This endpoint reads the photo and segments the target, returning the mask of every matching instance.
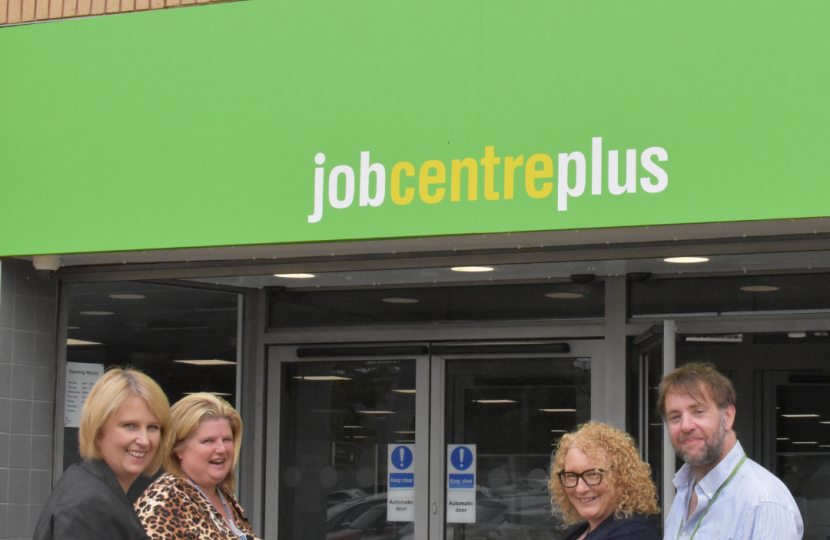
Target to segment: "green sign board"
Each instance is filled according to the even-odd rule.
[[[0,256],[383,238],[830,216],[830,98],[830,4],[825,0],[790,3],[765,1],[722,2],[494,0],[314,0],[306,2],[250,1],[0,28],[2,114],[0,118]]]

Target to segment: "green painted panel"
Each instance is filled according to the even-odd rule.
[[[830,216],[828,198],[830,89],[830,4],[824,0],[790,3],[759,1],[677,3],[653,0],[570,2],[543,0],[420,0],[314,0],[307,2],[252,1],[0,28],[0,96],[0,256],[13,255],[298,242]],[[375,166],[384,175],[382,203],[377,191]],[[315,211],[315,178],[320,170],[320,210]],[[478,178],[471,194],[467,177],[471,169]],[[616,183],[608,176],[614,162],[618,170]],[[361,172],[369,189],[361,198]],[[459,178],[453,190],[453,161]]]

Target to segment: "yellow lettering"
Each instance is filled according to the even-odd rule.
[[[429,160],[424,162],[420,169],[419,180],[419,193],[420,197],[425,203],[432,204],[438,203],[443,199],[445,192],[445,188],[437,188],[434,194],[429,194],[429,186],[433,184],[444,184],[446,179],[446,174],[445,165],[440,160]],[[430,169],[435,169],[435,175],[429,175]]]
[[[514,173],[516,168],[522,166],[524,162],[523,155],[516,158],[509,156],[505,158],[505,176],[504,185],[505,199],[512,199],[514,190]]]
[[[481,160],[481,164],[484,168],[484,195],[487,200],[498,200],[500,197],[500,193],[494,190],[494,165],[501,164],[501,158],[494,156],[494,146],[487,146],[485,149],[485,155]]]
[[[463,160],[452,160],[451,181],[451,201],[460,201],[460,195],[461,169],[466,167],[467,171],[468,191],[468,200],[473,201],[477,200],[477,187],[478,163],[472,158],[467,158]]]
[[[540,178],[553,178],[553,166],[552,159],[547,154],[534,154],[529,158],[525,167],[525,183],[527,194],[534,198],[540,199],[548,196],[552,192],[553,186],[553,182],[544,182],[541,189],[537,189],[536,184],[536,180]],[[542,163],[542,169],[537,171],[536,167],[537,163]]]
[[[392,167],[391,176],[391,196],[394,203],[398,205],[405,205],[410,203],[414,198],[414,187],[409,187],[405,188],[404,195],[400,195],[400,175],[403,170],[405,176],[411,177],[415,176],[415,170],[413,165],[408,162],[399,162]]]

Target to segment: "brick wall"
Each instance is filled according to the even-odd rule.
[[[0,259],[0,539],[30,539],[43,504],[51,491],[52,481],[55,379],[56,368],[57,278],[53,275],[48,281],[38,277],[31,262],[11,259]]]
[[[178,7],[201,4],[207,4],[233,0],[0,0],[0,26],[4,25],[70,18],[111,14]]]

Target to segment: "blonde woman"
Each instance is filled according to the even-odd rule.
[[[172,407],[172,428],[163,450],[166,473],[153,483],[135,503],[135,508],[150,538],[154,540],[172,540],[182,538],[205,540],[253,540],[253,530],[233,493],[235,486],[235,469],[239,454],[242,434],[242,421],[236,410],[225,400],[207,393],[200,393],[185,397]]]
[[[80,451],[83,461],[68,468],[56,484],[42,512],[33,536],[34,540],[81,538],[88,540],[146,540],[144,529],[126,495],[131,484],[142,474],[150,475],[158,471],[163,455],[158,451],[170,424],[169,403],[164,393],[152,379],[137,370],[114,368],[107,371],[93,387],[83,406],[79,434]]]
[[[660,540],[661,536],[648,522],[644,515],[659,513],[654,485],[651,480],[649,466],[640,459],[633,441],[630,436],[615,428],[601,423],[589,422],[561,438],[558,445],[549,483],[554,506],[566,524],[575,525],[564,540]]]

